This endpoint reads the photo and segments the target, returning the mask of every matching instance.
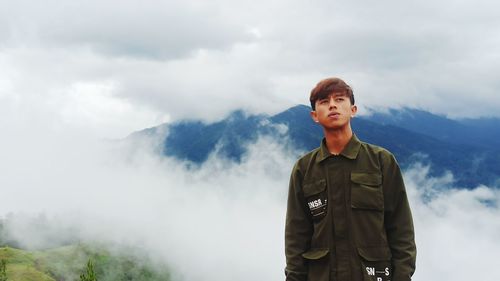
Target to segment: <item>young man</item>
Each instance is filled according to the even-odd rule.
[[[310,99],[312,109],[311,114],[312,119],[323,127],[324,137],[319,148],[315,149],[298,160],[293,169],[290,181],[287,208],[285,234],[286,267],[285,272],[287,281],[389,281],[410,281],[415,269],[416,250],[412,218],[400,169],[393,155],[383,148],[362,142],[352,132],[350,120],[357,113],[352,88],[339,78],[329,78],[319,82],[311,92]]]

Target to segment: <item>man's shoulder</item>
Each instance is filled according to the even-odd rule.
[[[393,153],[387,149],[381,146],[363,141],[360,141],[362,150],[359,150],[363,152],[363,153],[367,153],[378,156],[381,159],[387,161],[394,161],[395,157]]]
[[[308,166],[311,162],[312,161],[316,161],[317,157],[319,157],[321,151],[320,147],[318,147],[301,155],[297,160],[295,164],[295,168],[303,167]]]
[[[320,153],[320,147],[316,147],[316,148],[312,150],[307,152],[298,158],[297,163],[300,162],[308,162],[311,160],[313,160],[317,158]]]
[[[292,177],[297,177],[302,178],[306,175],[311,171],[311,168],[315,167],[318,163],[320,161],[317,161],[321,154],[321,149],[322,148],[318,147],[304,154],[297,159],[292,170]]]
[[[365,148],[365,149],[375,153],[385,153],[392,154],[389,150],[381,146],[363,141],[360,141],[362,147]]]

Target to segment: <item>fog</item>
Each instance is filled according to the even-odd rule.
[[[95,241],[139,248],[147,252],[150,257],[172,269],[175,280],[281,280],[285,264],[283,239],[286,196],[289,176],[293,163],[302,152],[285,150],[286,139],[277,140],[263,137],[248,147],[248,152],[239,164],[212,156],[206,163],[198,167],[187,168],[182,161],[161,157],[153,150],[159,139],[153,138],[141,141],[112,141],[95,139],[78,130],[24,126],[6,127],[0,144],[1,192],[0,216],[4,219],[9,237],[16,240],[24,247],[34,249],[54,246],[63,243],[71,237],[83,241]],[[416,163],[404,174],[415,222],[418,253],[417,270],[413,280],[495,280],[495,253],[500,252],[500,244],[497,240],[500,230],[499,189],[482,186],[472,190],[453,188],[453,175],[448,173],[436,178],[428,175],[431,168]]]
[[[20,140],[14,148],[4,145],[2,166],[7,173],[3,174],[0,181],[3,201],[0,207],[0,213],[4,216],[9,238],[17,240],[24,247],[35,249],[53,246],[68,240],[67,235],[86,241],[98,241],[139,247],[174,269],[174,275],[185,280],[239,280],[255,280],[263,276],[271,279],[280,278],[283,271],[283,219],[288,173],[292,166],[295,153],[281,150],[281,146],[263,138],[250,148],[250,152],[240,165],[211,157],[205,166],[191,170],[173,159],[161,159],[149,149],[150,143],[128,143],[109,141],[95,141],[64,133],[65,137],[61,135],[39,135],[34,139]]]

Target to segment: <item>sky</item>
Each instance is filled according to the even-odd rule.
[[[276,113],[297,104],[308,104],[308,93],[321,78],[335,76],[345,79],[354,89],[360,108],[415,107],[454,118],[499,116],[500,97],[497,93],[499,84],[496,73],[500,73],[500,19],[497,15],[498,4],[493,1],[375,1],[260,1],[195,0],[181,1],[94,1],[10,1],[0,0],[0,103],[24,115],[35,107],[45,111],[54,119],[46,122],[61,122],[86,129],[102,137],[122,137],[135,130],[181,119],[200,119],[212,121],[224,118],[230,111],[241,108],[253,113]]]
[[[33,248],[55,244],[54,235],[41,235],[30,227],[43,216],[50,230],[59,234],[64,227],[78,229],[82,238],[136,245],[146,249],[156,258],[174,267],[177,275],[185,280],[278,280],[284,276],[283,236],[286,190],[291,166],[300,152],[286,150],[282,141],[263,138],[249,147],[250,154],[238,165],[212,156],[210,163],[193,172],[174,159],[160,158],[150,151],[152,143],[131,144],[116,141],[137,130],[183,119],[220,120],[233,110],[242,109],[252,113],[276,113],[298,104],[307,104],[309,92],[320,79],[332,76],[342,77],[353,87],[361,113],[369,108],[414,107],[455,118],[500,116],[499,80],[494,73],[500,73],[500,19],[497,15],[498,5],[492,1],[259,1],[94,1],[0,1],[0,186],[2,194],[0,217],[10,218],[8,228],[12,236]],[[495,280],[495,255],[500,249],[497,239],[500,232],[499,194],[497,189],[481,186],[471,190],[453,189],[453,174],[430,178],[427,167],[416,164],[404,173],[414,215],[419,254],[415,280]],[[223,264],[224,270],[215,272]]]

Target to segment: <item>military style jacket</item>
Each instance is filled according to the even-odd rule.
[[[359,141],[354,134],[340,155],[334,155],[329,152],[324,138],[320,147],[310,152],[297,161],[291,175],[288,198],[285,231],[286,281],[389,281],[410,281],[415,269],[416,250],[412,217],[400,169],[393,155],[383,148]]]

